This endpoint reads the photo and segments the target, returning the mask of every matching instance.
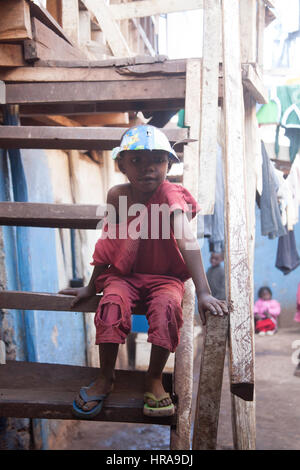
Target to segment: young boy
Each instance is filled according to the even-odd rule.
[[[210,286],[211,292],[214,297],[220,300],[226,300],[225,287],[225,274],[224,269],[222,265],[223,257],[223,253],[211,253],[210,261],[211,265],[207,271],[206,274],[209,286]]]
[[[94,270],[88,285],[82,288],[64,289],[61,293],[75,296],[73,306],[80,300],[104,291],[95,316],[96,338],[100,353],[100,367],[98,379],[88,387],[82,388],[73,403],[73,412],[82,419],[96,416],[100,412],[104,399],[112,390],[115,377],[114,370],[119,344],[123,344],[131,328],[131,311],[138,301],[143,301],[149,325],[148,341],[152,343],[150,362],[146,377],[143,414],[154,416],[168,416],[174,414],[174,405],[162,386],[162,373],[170,353],[175,351],[179,341],[179,332],[182,325],[182,311],[181,306],[184,290],[184,282],[192,276],[198,299],[198,309],[204,325],[206,311],[219,315],[228,314],[227,305],[211,296],[203,267],[200,250],[189,224],[188,216],[194,217],[199,209],[195,200],[185,188],[167,181],[166,176],[173,162],[179,162],[178,158],[164,134],[154,126],[142,125],[129,129],[123,136],[119,147],[113,150],[113,158],[116,158],[120,169],[128,177],[128,183],[115,186],[109,190],[107,197],[108,213],[102,236],[97,242],[93,258]]]

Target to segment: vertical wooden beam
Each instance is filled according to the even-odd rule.
[[[240,38],[241,44],[241,63],[255,63],[257,56],[257,0],[240,0],[240,28],[241,34]]]
[[[193,380],[193,340],[195,304],[195,291],[193,282],[190,279],[185,286],[185,293],[183,301],[183,316],[184,324],[181,333],[181,339],[175,355],[175,363],[174,374],[175,380],[174,387],[175,393],[178,397],[177,412],[177,423],[176,428],[171,430],[171,439],[170,448],[173,450],[190,449],[191,415]],[[187,59],[186,73],[185,125],[189,127],[189,138],[198,140],[200,123],[200,96],[201,62],[199,59]],[[195,166],[199,157],[199,141],[190,143],[184,147],[184,162],[183,183],[186,188],[196,197],[198,189],[198,175]],[[197,224],[195,218],[192,223],[194,232],[196,233]]]
[[[201,357],[200,371],[193,436],[193,450],[216,450],[219,413],[221,398],[223,376],[229,320],[228,316],[220,317],[216,317],[212,315],[208,315],[204,333]]]
[[[61,27],[62,25],[62,4],[61,0],[47,0],[46,4],[46,8],[51,15],[57,22]]]
[[[259,133],[256,115],[256,103],[248,90],[244,90],[245,118],[245,157],[247,181],[246,189],[247,199],[248,233],[249,258],[251,272],[251,307],[252,329],[251,334],[254,339],[254,330],[253,307],[254,303],[253,282],[254,250],[255,244],[255,205],[256,189],[258,185],[256,169],[257,167],[257,159],[261,159],[260,154],[261,151]],[[233,419],[233,433],[234,447],[238,449],[255,449],[256,443],[256,436],[255,395],[253,401],[245,401],[232,394],[232,412],[235,419]]]
[[[252,305],[252,276],[249,257],[246,186],[244,135],[244,112],[241,70],[239,14],[239,3],[235,0],[223,0],[222,4],[223,22],[222,28],[223,34],[224,103],[225,135],[225,260],[227,296],[234,306],[230,316],[229,348],[231,392],[242,399],[248,401],[252,401],[254,394],[254,361]],[[238,433],[242,432],[241,421],[247,421],[247,416],[238,416],[236,408],[233,412],[233,421]],[[254,432],[252,424],[249,423],[250,432]]]
[[[209,214],[213,214],[214,210],[216,181],[217,136],[218,122],[218,95],[219,61],[221,49],[221,13],[220,0],[204,0],[203,49],[202,69],[201,92],[201,115],[200,138],[199,180],[198,201],[202,210],[202,215]]]
[[[265,18],[265,13],[266,9],[265,2],[262,0],[258,0],[257,3],[257,49],[256,54],[257,52],[257,57],[256,61],[261,68],[263,67],[264,47],[264,40]]]
[[[62,0],[61,11],[61,25],[63,29],[70,38],[75,44],[79,44],[79,11],[78,0]]]

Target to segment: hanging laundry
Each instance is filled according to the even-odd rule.
[[[261,142],[262,160],[263,158],[262,170],[263,184],[261,197],[258,194],[257,200],[261,214],[261,233],[263,236],[267,236],[271,239],[282,236],[286,234],[286,230],[281,221],[281,215],[277,198],[278,185],[273,167],[271,163],[263,142]]]
[[[300,257],[297,251],[296,246],[294,231],[290,229],[286,235],[279,237],[278,242],[276,261],[275,266],[286,275],[297,268],[300,264]]]

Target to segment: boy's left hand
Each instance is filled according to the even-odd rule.
[[[212,314],[221,316],[226,315],[229,313],[228,307],[226,301],[222,301],[215,298],[212,295],[208,294],[202,294],[197,296],[198,298],[198,309],[201,320],[203,325],[207,324],[206,323],[206,311],[208,311]]]

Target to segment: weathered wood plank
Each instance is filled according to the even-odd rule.
[[[23,53],[23,49],[22,45],[16,44],[8,44],[0,43],[0,67],[17,67],[25,65],[26,63],[24,59]]]
[[[262,77],[258,75],[257,70],[250,64],[242,64],[242,72],[243,84],[248,90],[257,103],[264,104],[268,103],[269,101],[268,91],[263,83]]]
[[[75,44],[79,44],[79,4],[78,0],[63,0],[61,3],[61,24],[62,28]]]
[[[229,320],[228,316],[218,317],[208,314],[207,317],[207,323],[205,327],[201,357],[200,370],[194,426],[193,439],[193,450],[212,450],[216,449],[219,414],[221,398],[224,364],[226,352],[226,345],[228,336]]]
[[[175,360],[174,387],[175,392],[178,397],[178,412],[176,428],[171,430],[171,439],[170,448],[173,450],[190,449],[191,416],[193,380],[193,341],[194,321],[195,299],[195,289],[192,280],[188,280],[185,285],[185,292],[183,302],[183,314],[184,324],[181,333],[181,340],[176,352]],[[200,122],[199,119],[201,68],[201,61],[198,59],[188,59],[187,64],[186,93],[185,110],[185,125],[189,127],[189,138],[198,140],[195,142],[192,142],[184,147],[184,161],[183,184],[197,199],[198,185],[198,173],[196,170],[199,157],[199,144],[198,139]],[[194,233],[196,233],[196,217],[192,223]]]
[[[92,17],[95,17],[97,22],[105,36],[105,38],[114,56],[121,57],[128,56],[132,55],[119,27],[114,18],[109,7],[104,0],[98,0],[96,3],[92,0],[82,0],[84,5],[90,13]]]
[[[241,63],[256,63],[257,51],[257,27],[256,23],[257,17],[256,13],[257,7],[257,0],[240,0],[240,26],[241,34],[240,38],[241,44]]]
[[[10,69],[4,69],[0,70],[0,79],[5,81],[16,82],[49,82],[92,81],[133,80],[144,79],[148,77],[152,80],[158,78],[171,75],[185,76],[186,64],[186,60],[170,60],[170,61],[151,63],[153,64],[142,64],[123,66],[98,66],[93,62],[85,62],[85,67],[77,67],[75,66],[71,68],[67,67],[52,66],[46,67],[26,67]]]
[[[47,227],[90,229],[96,229],[101,219],[97,212],[99,206],[95,205],[71,204],[55,204],[41,203],[19,202],[0,202],[0,225]]]
[[[221,8],[219,0],[204,0],[204,29],[203,50],[202,69],[201,92],[201,114],[200,137],[199,179],[198,201],[201,207],[203,215],[213,214],[214,210],[216,185],[217,134],[218,128],[218,104],[219,86],[218,82],[219,74],[219,60],[221,52]]]
[[[198,9],[203,8],[203,0],[189,0],[188,2],[184,0],[145,0],[143,1],[137,1],[128,3],[116,4],[111,4],[110,9],[115,20],[124,20],[133,18],[137,18],[168,13]]]
[[[39,20],[46,26],[49,28],[59,36],[64,39],[70,44],[74,46],[75,45],[62,28],[60,24],[61,16],[58,22],[55,17],[51,15],[49,11],[40,4],[39,5],[31,1],[29,3],[30,7],[30,11],[31,17],[37,18]],[[61,0],[58,2],[61,3]],[[60,9],[60,4],[59,7]]]
[[[74,312],[95,312],[101,299],[101,295],[96,295],[86,300],[80,301],[75,307],[71,308],[70,306],[74,297],[69,295],[46,293],[15,291],[0,291],[0,308],[23,310],[38,310],[51,311]],[[143,303],[139,303],[133,310],[133,314],[138,315],[145,315],[146,311],[146,308]]]
[[[261,0],[257,2],[257,43],[256,41],[257,50],[256,52],[257,56],[256,61],[261,68],[263,68],[264,58],[264,41],[265,19],[265,14],[266,10],[265,3]]]
[[[34,83],[14,84],[8,83],[6,87],[7,104],[60,103],[92,103],[122,101],[128,101],[132,100],[145,102],[155,100],[182,99],[185,97],[185,80],[180,78],[175,78],[151,80],[139,80],[135,82],[133,87],[131,81],[109,82],[72,82],[72,86],[67,82],[32,84]]]
[[[15,291],[0,291],[0,308],[12,309],[31,310],[61,311],[80,312],[95,312],[99,303],[100,298],[99,296],[95,296],[87,300],[78,303],[74,309],[69,306],[74,298],[73,296],[47,293],[39,293]]]
[[[233,311],[230,316],[230,363],[231,391],[245,400],[252,400],[254,387],[254,358],[251,317],[251,272],[249,260],[246,201],[245,187],[246,183],[245,178],[244,120],[243,97],[241,74],[238,3],[234,0],[223,0],[222,6],[223,14],[223,27],[224,105],[225,127],[225,218],[226,234],[225,238],[226,252],[225,261],[228,299],[233,302]]]
[[[31,48],[34,48],[35,56],[35,60],[76,60],[85,59],[86,57],[85,53],[78,48],[74,47],[58,35],[36,18],[32,19],[34,39],[29,44]],[[26,52],[27,42],[24,43],[25,53],[26,58]]]
[[[124,132],[124,128],[110,127],[68,127],[46,126],[0,126],[0,144],[2,148],[26,148],[61,149],[110,150],[119,144],[121,136]],[[177,141],[187,138],[187,129],[173,128],[162,130],[166,134],[172,145]],[[182,151],[182,146],[178,149]]]
[[[29,363],[18,361],[10,361],[0,367],[0,415],[8,417],[22,417],[77,420],[72,413],[72,403],[80,388],[88,385],[96,379],[99,372],[98,368],[39,363]],[[116,370],[116,380],[114,390],[105,401],[103,410],[93,421],[137,422],[141,423],[171,425],[175,422],[176,416],[157,419],[145,417],[142,412],[145,375],[145,371],[134,371]],[[166,390],[172,393],[172,374],[164,374],[163,379]]]
[[[0,1],[0,41],[18,41],[32,38],[32,33],[31,29],[30,16],[29,4],[24,0],[12,0],[8,1]]]

